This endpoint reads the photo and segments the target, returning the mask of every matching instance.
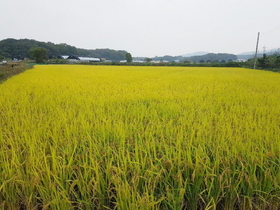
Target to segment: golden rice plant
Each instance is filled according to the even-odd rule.
[[[39,209],[50,210],[73,209],[111,209],[126,210],[130,209],[149,210],[170,209],[174,210],[191,209],[242,209],[280,209],[280,75],[276,73],[237,68],[147,67],[140,67],[61,65],[38,66],[8,80],[0,86],[0,209]]]

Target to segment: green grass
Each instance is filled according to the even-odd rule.
[[[18,64],[20,65],[13,66],[12,68],[12,66],[8,64],[4,65],[0,65],[0,83],[2,83],[8,79],[9,78],[16,75],[24,72],[25,70],[33,68],[27,64],[23,62],[22,62]]]

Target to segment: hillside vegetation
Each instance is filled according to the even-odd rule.
[[[59,55],[66,55],[85,56],[101,58],[105,58],[111,60],[125,60],[127,51],[119,50],[119,51],[108,49],[99,49],[91,50],[81,49],[65,44],[56,44],[49,42],[42,42],[34,40],[26,39],[6,39],[1,41],[0,42],[0,60],[6,58],[16,59],[33,58],[30,54],[30,50],[34,48],[41,47],[47,49],[48,55],[50,58],[55,57]]]

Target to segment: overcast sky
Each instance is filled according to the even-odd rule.
[[[250,51],[254,51],[258,32],[261,32],[259,49],[262,53],[264,45],[267,50],[274,48],[280,48],[280,0],[98,0],[18,0],[0,0],[0,40],[8,38],[25,38],[54,43],[66,43],[70,45],[85,49],[108,48],[118,50],[126,50],[134,56],[144,56],[148,57],[168,55],[178,55],[200,51],[219,53],[240,53]]]

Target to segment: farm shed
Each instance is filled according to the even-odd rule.
[[[99,58],[87,57],[78,57],[81,62],[100,62],[100,59]]]

